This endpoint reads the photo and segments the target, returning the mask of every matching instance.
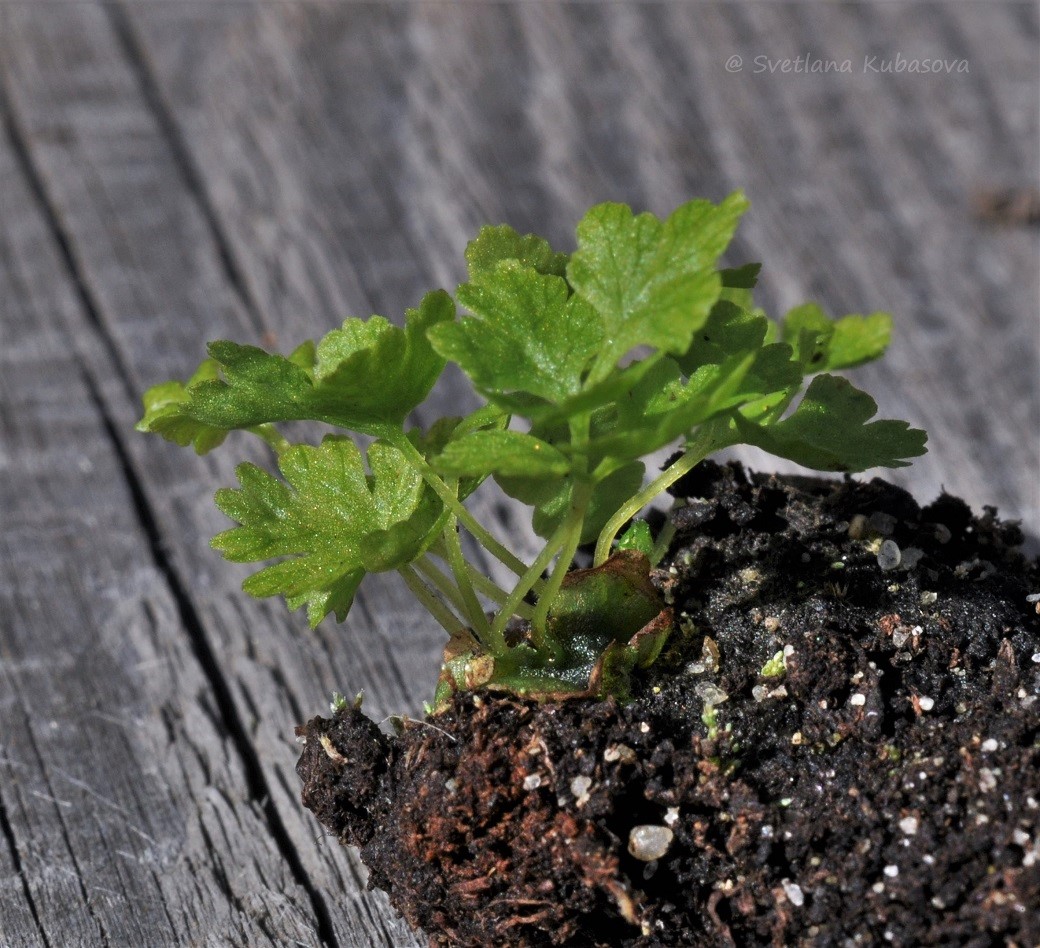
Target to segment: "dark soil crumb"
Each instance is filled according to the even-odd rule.
[[[307,723],[300,764],[304,802],[342,842],[360,847],[372,881],[433,945],[474,946],[1032,946],[1040,945],[1040,610],[1040,569],[1018,555],[1019,530],[946,495],[922,510],[907,493],[884,483],[747,476],[739,466],[705,463],[676,487],[689,501],[676,512],[677,538],[658,580],[682,621],[682,630],[630,705],[582,700],[540,705],[485,693],[458,695],[453,708],[427,723],[410,722],[393,738],[352,709]]]

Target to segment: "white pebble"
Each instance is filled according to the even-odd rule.
[[[670,827],[676,823],[679,817],[679,810],[677,806],[668,808],[664,817],[664,822]]]
[[[787,879],[782,879],[781,884],[784,892],[789,902],[796,907],[801,907],[804,903],[804,893],[799,885],[791,882]]]
[[[1031,656],[1031,660],[1035,663],[1040,664],[1040,652],[1036,652]]]
[[[526,777],[523,784],[525,790],[531,791],[540,787],[542,782],[541,774],[533,774]]]
[[[885,876],[889,878],[896,878],[899,874],[899,866],[892,864],[884,867],[883,871]]]
[[[884,883],[880,881],[873,884],[871,888],[874,893],[879,894],[883,893],[885,888]]]
[[[884,571],[890,571],[898,568],[902,560],[902,554],[898,545],[893,540],[885,540],[881,545],[880,549],[877,555],[877,561],[880,568]]]
[[[997,750],[999,745],[997,739],[989,738],[981,743],[981,750],[984,752],[992,752]]]
[[[979,771],[979,786],[981,791],[985,792],[989,792],[997,787],[997,781],[995,772],[989,768],[981,768]]]
[[[919,826],[919,822],[917,818],[913,816],[909,816],[902,818],[899,822],[899,826],[902,832],[907,835],[916,835]]]
[[[629,836],[628,849],[631,855],[642,861],[650,862],[659,859],[666,853],[672,842],[674,835],[672,830],[666,826],[654,825],[640,825],[632,828]]]
[[[1013,841],[1017,845],[1024,847],[1030,842],[1030,835],[1021,829],[1015,829],[1012,834]]]
[[[578,806],[583,806],[589,800],[589,793],[592,783],[591,777],[586,776],[579,776],[572,779],[570,783],[570,789]]]
[[[1027,595],[1026,600],[1029,603],[1036,603],[1040,602],[1040,593],[1035,593]]]
[[[866,696],[862,693],[855,693],[849,698],[849,703],[854,706],[863,706],[866,702]]]
[[[933,591],[923,591],[920,596],[920,601],[921,605],[932,605],[936,603],[938,599],[938,594]]]
[[[935,702],[931,697],[925,696],[919,697],[919,706],[922,711],[931,711],[934,707]]]

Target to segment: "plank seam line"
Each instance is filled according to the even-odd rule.
[[[16,839],[6,808],[0,799],[0,831],[7,843],[10,850],[15,871],[19,878],[24,895],[33,920],[40,936],[46,948],[50,948],[50,942],[41,921],[40,914],[31,890],[21,858],[17,848]]]
[[[241,760],[249,797],[263,813],[270,833],[294,880],[307,895],[315,916],[318,937],[322,944],[336,948],[338,942],[326,902],[309,877],[273,801],[258,754],[251,743],[234,701],[230,686],[222,673],[198,612],[163,545],[161,531],[145,490],[91,371],[76,347],[72,347],[78,361],[84,384],[101,421],[125,480],[137,520],[147,540],[153,561],[167,585],[194,654],[213,693],[222,721]],[[15,159],[39,207],[45,223],[90,324],[101,337],[109,354],[115,356],[114,367],[128,393],[133,397],[133,386],[100,314],[100,309],[91,292],[72,249],[72,243],[14,115],[4,82],[5,77],[0,74],[0,113]]]
[[[217,256],[222,272],[248,314],[261,330],[267,329],[262,311],[250,289],[243,270],[237,259],[233,246],[210,197],[186,139],[175,116],[164,98],[146,53],[139,40],[125,8],[121,0],[106,0],[103,6],[118,44],[125,55],[138,84],[142,98],[158,124],[162,136],[166,139],[174,163],[184,183],[198,207],[216,247]]]
[[[174,601],[180,622],[187,632],[192,649],[212,690],[219,713],[219,721],[225,727],[241,759],[249,797],[263,813],[270,833],[294,880],[306,894],[314,911],[318,937],[322,944],[334,948],[338,944],[333,923],[324,899],[308,876],[301,859],[277,810],[258,755],[249,738],[241,717],[236,708],[230,685],[224,676],[204,629],[204,625],[163,546],[160,529],[142,485],[93,378],[81,361],[80,368],[84,383],[123,473],[137,519],[147,539],[154,563],[164,579]]]

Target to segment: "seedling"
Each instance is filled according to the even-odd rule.
[[[871,421],[878,408],[872,398],[830,372],[878,358],[888,344],[892,319],[883,313],[829,320],[815,304],[800,305],[775,324],[751,300],[760,265],[716,268],[748,203],[738,192],[716,205],[702,199],[685,204],[664,220],[610,202],[593,207],[577,226],[577,249],[569,255],[505,226],[485,227],[466,249],[469,278],[452,297],[441,289],[427,294],[399,328],[381,317],[355,319],[284,356],[227,341],[211,342],[208,357],[186,384],[171,381],[148,390],[139,428],[206,454],[237,429],[259,436],[276,452],[281,478],[249,462],[237,467],[239,488],[217,491],[216,505],[239,525],[216,536],[212,545],[233,562],[280,561],[249,576],[243,588],[255,596],[283,595],[291,609],[305,607],[312,628],[331,612],[342,622],[365,575],[394,569],[449,636],[437,702],[459,688],[493,688],[540,696],[608,693],[626,697],[631,671],[657,660],[673,620],[650,581],[650,565],[664,554],[670,535],[653,538],[642,520],[617,536],[642,509],[708,455],[726,446],[747,443],[815,469],[849,472],[876,466],[895,467],[924,452],[925,434],[898,420]],[[471,514],[464,501],[489,477],[508,495],[533,508],[533,528],[546,542],[532,563],[523,562]],[[426,428],[406,424],[451,360],[487,403],[465,417],[441,418]],[[502,588],[464,557],[460,527],[517,576],[512,588]],[[320,444],[290,444],[276,425],[294,420],[320,421],[350,434],[328,434]],[[644,456],[678,442],[680,451],[661,473],[645,484]],[[578,547],[595,541],[592,569],[569,571]],[[368,436],[364,450],[350,435]]]

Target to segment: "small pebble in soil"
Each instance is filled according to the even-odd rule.
[[[679,810],[677,806],[668,808],[664,817],[664,822],[670,827],[676,823],[679,817]]]
[[[903,818],[899,822],[900,830],[906,835],[916,835],[919,826],[919,822],[917,818],[913,816],[908,816]]]
[[[863,706],[866,702],[866,696],[861,693],[855,693],[849,698],[849,703],[854,706]]]
[[[926,712],[932,710],[934,706],[934,699],[927,696],[921,696],[918,702],[921,710]]]
[[[877,561],[880,568],[884,571],[891,571],[899,567],[902,560],[902,554],[898,544],[891,540],[885,540],[881,545],[877,555]]]
[[[866,534],[868,523],[867,517],[862,514],[856,514],[850,519],[848,527],[848,536],[855,540],[862,539]]]
[[[784,892],[789,902],[796,907],[801,907],[804,903],[804,893],[799,885],[791,882],[787,879],[782,879],[781,884]]]
[[[638,758],[636,753],[632,748],[625,744],[615,744],[605,749],[603,753],[603,758],[605,762],[611,763],[619,761],[628,764],[634,763]]]
[[[673,831],[666,826],[654,825],[640,825],[632,828],[629,835],[628,849],[630,854],[641,861],[649,862],[659,859],[665,855],[671,844],[674,836]]]
[[[891,864],[885,866],[883,871],[885,876],[889,878],[896,878],[899,873],[899,869],[897,865]]]
[[[592,781],[590,777],[582,775],[572,779],[570,783],[570,789],[575,799],[575,802],[578,807],[584,806],[588,801],[589,797],[589,791],[592,785]]]
[[[999,746],[998,741],[993,738],[988,738],[981,743],[981,750],[986,753],[989,753],[997,750]]]
[[[526,777],[523,783],[524,789],[528,791],[534,790],[540,787],[542,782],[542,777],[538,774],[533,774]]]

